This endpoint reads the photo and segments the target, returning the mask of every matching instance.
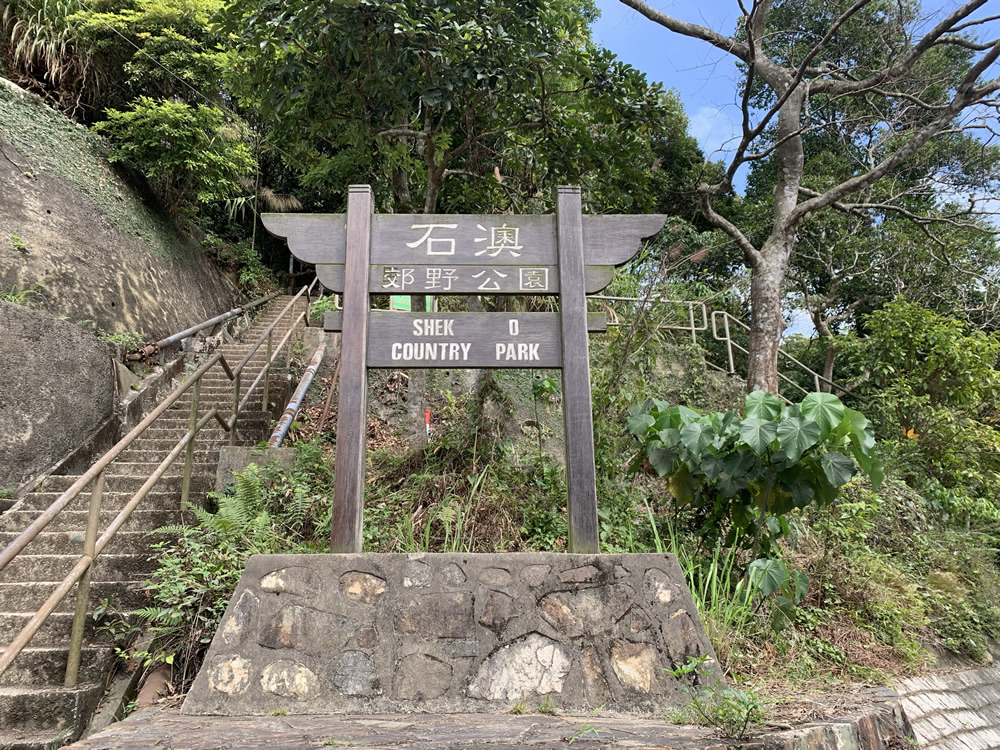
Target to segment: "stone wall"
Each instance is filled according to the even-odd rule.
[[[900,706],[911,725],[916,739],[926,748],[940,748],[948,750],[986,750],[990,748],[1000,748],[1000,669],[989,669],[938,674],[906,680],[897,687],[900,697]]]
[[[523,554],[436,554],[278,555],[252,557],[182,711],[189,714],[258,715],[282,710],[289,713],[464,712],[503,712],[520,702],[533,707],[547,698],[561,710],[649,714],[687,702],[686,684],[667,672],[696,656],[709,655],[714,679],[721,679],[712,650],[676,559],[669,555],[587,555],[527,553]]]
[[[71,323],[19,305],[0,301],[0,458],[0,489],[13,488],[40,472],[48,469],[84,441],[89,440],[98,429],[112,417],[115,405],[115,372],[108,346]]]

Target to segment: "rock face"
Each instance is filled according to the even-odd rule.
[[[252,557],[183,710],[190,714],[259,715],[279,710],[291,713],[504,712],[520,701],[530,705],[547,700],[563,711],[646,714],[687,702],[686,685],[669,671],[700,655],[714,656],[676,560],[670,555],[584,555],[532,553],[528,554],[352,555],[281,555]]]
[[[106,161],[106,148],[95,135],[34,98],[0,81],[0,142],[7,157],[0,160],[0,288],[24,290],[39,285],[43,308],[54,316],[65,315],[73,323],[86,320],[112,333],[135,331],[155,341],[232,308],[232,287],[213,266],[197,243],[183,236],[150,195],[128,184]]]
[[[0,302],[0,457],[0,489],[15,487],[41,471],[46,470],[91,436],[113,413],[115,402],[115,384],[114,365],[107,345],[71,323],[20,305]]]

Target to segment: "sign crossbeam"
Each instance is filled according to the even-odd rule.
[[[371,368],[562,368],[569,502],[569,552],[599,553],[588,332],[606,329],[604,315],[587,315],[586,295],[601,291],[612,280],[614,268],[636,255],[642,239],[659,233],[666,218],[660,215],[583,216],[579,187],[559,187],[556,215],[375,215],[370,186],[350,186],[346,214],[262,214],[263,225],[274,235],[285,239],[298,260],[316,265],[318,278],[328,290],[343,294],[343,311],[325,315],[324,329],[342,332],[341,367],[331,551],[361,552],[367,417],[367,370]],[[559,295],[559,313],[405,313],[370,310],[371,294],[462,295],[507,294]]]

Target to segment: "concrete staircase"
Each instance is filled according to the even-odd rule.
[[[63,688],[75,594],[74,588],[0,679],[0,750],[48,750],[80,736],[103,694],[114,665],[114,648],[94,630],[93,618],[88,617],[78,687]],[[0,651],[7,646],[82,555],[90,496],[89,488],[76,498],[0,574]],[[181,489],[184,454],[180,455],[95,562],[90,594],[90,607],[111,596],[120,610],[144,605],[143,582],[156,565],[148,546],[158,539],[149,533],[162,526],[182,522]],[[190,389],[125,450],[107,469],[100,528],[102,533],[187,430],[190,412]],[[0,515],[0,549],[7,546],[21,531],[80,477],[68,475],[47,477],[38,488]],[[214,487],[220,446],[228,443],[230,435],[212,420],[199,433],[196,440],[190,502],[200,504]],[[274,298],[237,343],[219,347],[230,366],[234,368],[292,298],[287,296]],[[232,409],[233,385],[218,365],[202,377],[199,414],[216,407],[227,421]],[[237,445],[254,444],[265,438],[273,418],[259,410],[263,381],[256,389],[237,426]],[[242,374],[243,395],[263,366],[267,355],[264,343],[249,362]],[[276,347],[306,303],[303,299],[275,327],[273,341]],[[287,348],[276,359],[276,364],[284,364]]]

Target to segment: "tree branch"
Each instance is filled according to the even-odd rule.
[[[703,40],[723,51],[733,55],[745,62],[749,61],[750,51],[747,45],[708,28],[676,19],[652,8],[645,2],[641,0],[619,0],[625,5],[635,10],[652,21],[672,31],[689,37]]]

